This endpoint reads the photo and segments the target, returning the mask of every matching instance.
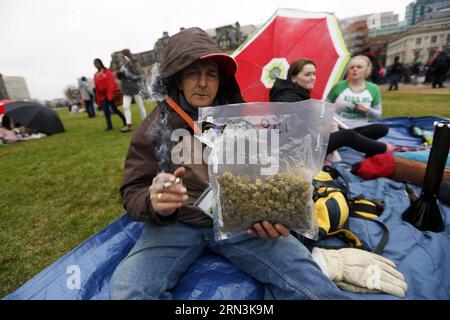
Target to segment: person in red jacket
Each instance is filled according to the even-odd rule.
[[[94,81],[97,104],[102,107],[106,120],[107,126],[106,130],[112,130],[113,128],[111,118],[111,111],[117,114],[121,119],[123,123],[124,127],[126,127],[126,121],[124,115],[117,108],[114,103],[114,94],[120,90],[116,82],[114,74],[110,70],[105,67],[100,59],[96,58],[94,61],[94,65],[98,70],[94,76]]]

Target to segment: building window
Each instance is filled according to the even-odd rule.
[[[416,45],[421,45],[422,41],[422,38],[418,37],[417,39],[416,37]]]
[[[420,51],[415,51],[414,54],[414,61],[415,61],[419,60],[420,56]]]
[[[431,39],[431,43],[433,43],[433,44],[437,42],[437,36],[432,36]]]
[[[223,49],[228,49],[230,46],[230,40],[222,40],[221,39],[220,44],[219,46]]]
[[[450,43],[450,34],[448,34],[447,37],[447,43]]]

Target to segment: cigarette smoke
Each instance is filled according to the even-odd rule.
[[[157,108],[160,108],[160,113],[159,118],[156,118],[148,133],[153,138],[156,143],[155,148],[155,154],[159,162],[159,172],[169,172],[170,170],[171,135],[172,129],[170,123],[170,115],[169,108],[163,103],[158,103]],[[152,68],[150,75],[145,82],[150,96],[150,100],[155,101],[164,101],[167,97],[167,88],[163,81],[159,80],[160,71],[159,64],[155,64]]]

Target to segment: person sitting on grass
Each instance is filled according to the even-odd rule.
[[[18,142],[22,140],[21,137],[16,134],[12,125],[11,124],[11,120],[9,116],[5,115],[3,115],[1,121],[0,134],[0,138],[4,144],[12,144]]]

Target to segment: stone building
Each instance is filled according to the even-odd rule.
[[[418,59],[422,63],[427,63],[438,47],[450,52],[450,18],[446,18],[444,19],[426,20],[418,23],[405,32],[399,35],[392,40],[388,46],[387,51],[387,59],[386,64],[391,65],[396,57],[398,56],[403,64],[410,64]]]
[[[153,48],[155,60],[151,63],[160,62],[161,62],[164,56],[165,49],[166,49],[169,37],[169,33],[165,31],[164,31],[162,37],[158,39],[154,45],[154,50]],[[184,29],[185,28],[180,28],[180,31]]]
[[[27,85],[25,78],[20,76],[5,76],[0,74],[0,100],[4,99],[19,100],[30,100],[31,98]]]
[[[215,34],[213,38],[218,44],[220,48],[226,52],[235,50],[237,48],[247,39],[249,35],[241,32],[241,28],[239,22],[236,22],[234,26],[230,25],[222,26],[215,29]],[[255,29],[256,31],[256,26]]]
[[[237,22],[233,25],[227,25],[212,29],[205,30],[211,37],[212,39],[216,41],[221,49],[228,54],[230,54],[236,49],[244,42],[257,30],[259,26],[252,25],[240,26],[239,22]]]
[[[0,74],[0,100],[3,100],[8,99],[8,95],[7,91],[3,78],[2,74]]]

